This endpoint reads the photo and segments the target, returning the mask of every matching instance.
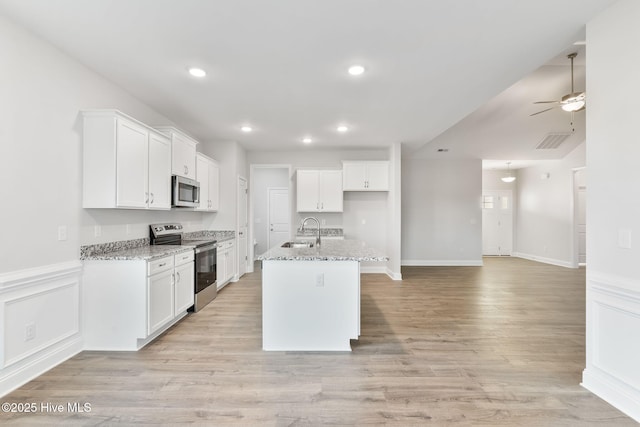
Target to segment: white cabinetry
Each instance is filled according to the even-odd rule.
[[[195,276],[194,252],[190,251],[182,254],[175,255],[174,298],[174,315],[176,316],[185,311],[194,305],[194,300],[195,284],[194,286]]]
[[[343,212],[342,171],[338,170],[297,170],[297,212]]]
[[[343,191],[389,191],[389,161],[343,161]]]
[[[147,335],[153,334],[174,317],[174,257],[171,256],[149,263],[149,275],[147,278]]]
[[[219,167],[216,161],[200,153],[197,153],[196,168],[196,179],[200,184],[200,205],[195,209],[199,211],[217,211],[219,207]]]
[[[85,346],[86,350],[119,350],[123,351],[138,350],[151,341],[187,314],[186,310],[194,304],[194,253],[192,249],[175,255],[170,255],[153,261],[135,260],[123,260],[85,261],[83,281],[83,326]]]
[[[83,208],[170,209],[171,152],[169,139],[151,128],[115,110],[83,111]]]
[[[231,239],[218,244],[217,251],[217,286],[219,290],[228,283],[235,275],[236,266],[235,257],[235,239]]]
[[[149,201],[149,208],[156,209],[171,209],[171,144],[169,139],[165,136],[152,130],[149,135],[149,169],[148,173]]]
[[[181,131],[173,127],[156,127],[156,129],[168,136],[171,140],[172,174],[196,180],[196,145],[199,143]]]

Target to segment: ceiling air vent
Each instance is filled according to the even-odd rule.
[[[557,149],[572,133],[549,133],[536,147],[537,150]]]

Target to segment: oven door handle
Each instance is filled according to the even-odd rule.
[[[196,248],[195,249],[195,254],[199,254],[199,253],[212,250],[217,248],[217,244],[213,244],[204,246]]]

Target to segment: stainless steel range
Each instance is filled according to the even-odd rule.
[[[150,225],[150,245],[185,245],[194,246],[195,256],[195,283],[194,287],[195,301],[194,306],[189,310],[197,312],[217,297],[217,241],[211,238],[189,239],[182,239],[183,229],[181,224],[173,223],[168,224],[154,224]]]

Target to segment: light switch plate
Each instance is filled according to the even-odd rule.
[[[63,225],[62,225],[58,227],[58,240],[61,241],[66,241],[67,239],[67,227]]]

